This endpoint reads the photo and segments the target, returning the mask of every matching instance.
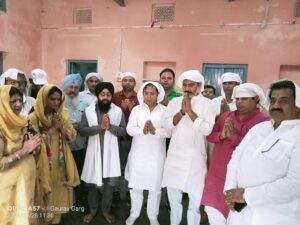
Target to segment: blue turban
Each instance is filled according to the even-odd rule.
[[[71,83],[75,83],[80,89],[82,82],[82,78],[80,74],[70,74],[66,76],[62,81],[61,87],[63,90],[67,88]]]

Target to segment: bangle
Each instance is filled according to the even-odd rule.
[[[21,158],[19,154],[18,153],[14,153],[14,154],[19,161]]]

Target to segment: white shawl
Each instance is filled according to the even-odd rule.
[[[88,138],[88,143],[86,153],[85,161],[81,177],[82,180],[88,183],[92,183],[98,186],[102,186],[102,178],[115,177],[121,176],[120,164],[119,151],[118,140],[116,136],[112,134],[109,130],[106,130],[104,137],[103,152],[103,167],[102,164],[101,146],[99,134],[93,135]],[[121,109],[112,103],[110,109],[108,113],[110,119],[110,123],[117,126],[121,123],[122,113]],[[94,103],[87,107],[85,111],[89,126],[94,126],[98,125],[98,122],[95,108],[97,103]]]

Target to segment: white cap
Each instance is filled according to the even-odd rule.
[[[99,73],[93,72],[91,72],[87,74],[85,78],[85,83],[89,78],[93,77],[95,77],[101,82],[103,82],[103,78]]]
[[[37,68],[38,69],[33,69],[31,73],[31,77],[34,84],[37,85],[41,85],[48,84],[48,81],[47,74],[44,70]]]
[[[239,74],[231,72],[227,72],[223,74],[222,75],[218,81],[218,83],[220,87],[221,91],[221,95],[222,95],[224,99],[225,97],[225,93],[223,87],[223,83],[228,82],[236,82],[240,84],[242,83],[242,81]]]
[[[134,79],[135,81],[136,79],[136,75],[134,73],[130,72],[124,72],[120,74],[121,81],[122,80],[124,79],[122,78],[129,77],[130,77]]]
[[[204,78],[200,71],[196,70],[190,70],[182,73],[179,77],[177,81],[177,86],[180,88],[182,88],[183,84],[183,82],[185,79],[193,81],[199,83],[201,83],[201,90],[199,91],[203,92],[204,90]]]
[[[14,80],[18,80],[18,75],[19,73],[24,74],[24,72],[23,72],[18,69],[14,68],[10,68],[4,72],[1,76],[0,81],[0,85],[4,85],[5,83],[5,78],[9,78]]]
[[[259,103],[257,103],[263,107],[265,102],[265,97],[264,92],[261,87],[260,88],[257,84],[251,83],[245,83],[234,87],[232,95],[232,99],[241,98],[246,97],[244,98],[253,97],[259,96]]]

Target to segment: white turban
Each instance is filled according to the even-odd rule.
[[[245,83],[234,87],[232,95],[232,99],[241,98],[255,97],[258,96],[259,98],[259,105],[263,106],[263,105],[265,101],[265,97],[264,92],[261,87],[253,83]]]
[[[179,77],[177,81],[177,86],[180,88],[182,88],[183,84],[183,81],[187,79],[188,80],[195,81],[193,82],[201,83],[201,88],[200,92],[203,92],[204,90],[204,78],[202,74],[197,70],[190,70],[182,73]]]
[[[9,78],[14,80],[18,80],[18,74],[21,73],[21,74],[25,74],[25,73],[18,69],[14,68],[10,68],[7,70],[1,75],[0,79],[0,83],[1,87],[3,85],[5,85],[5,78]]]
[[[295,104],[299,109],[300,107],[300,87],[294,82],[290,80],[286,80],[286,81],[290,81],[294,83],[295,87]],[[268,110],[270,105],[270,101],[269,97],[270,89],[268,89],[265,103],[265,106]],[[285,79],[284,80],[280,80],[277,82],[284,81],[285,81]]]
[[[103,77],[99,74],[95,72],[90,72],[92,73],[88,73],[85,78],[85,84],[84,82],[85,86],[85,90],[88,90],[88,88],[86,84],[86,82],[89,78],[94,77],[95,77],[100,81],[98,82],[103,82]]]
[[[144,97],[143,92],[146,85],[151,84],[155,86],[157,88],[158,92],[157,103],[159,103],[164,99],[165,93],[165,92],[162,86],[158,82],[154,82],[151,81],[143,83],[138,92],[137,95],[138,100],[140,104],[143,104],[144,102]]]
[[[122,80],[124,79],[122,78],[129,77],[130,77],[134,79],[135,81],[136,79],[136,75],[134,73],[130,72],[124,72],[120,74],[121,81]]]
[[[242,81],[239,75],[239,74],[231,72],[227,72],[223,74],[222,75],[219,80],[218,83],[220,87],[221,91],[221,95],[222,95],[224,99],[226,97],[224,92],[223,85],[224,82],[236,82],[240,84],[242,83]]]

